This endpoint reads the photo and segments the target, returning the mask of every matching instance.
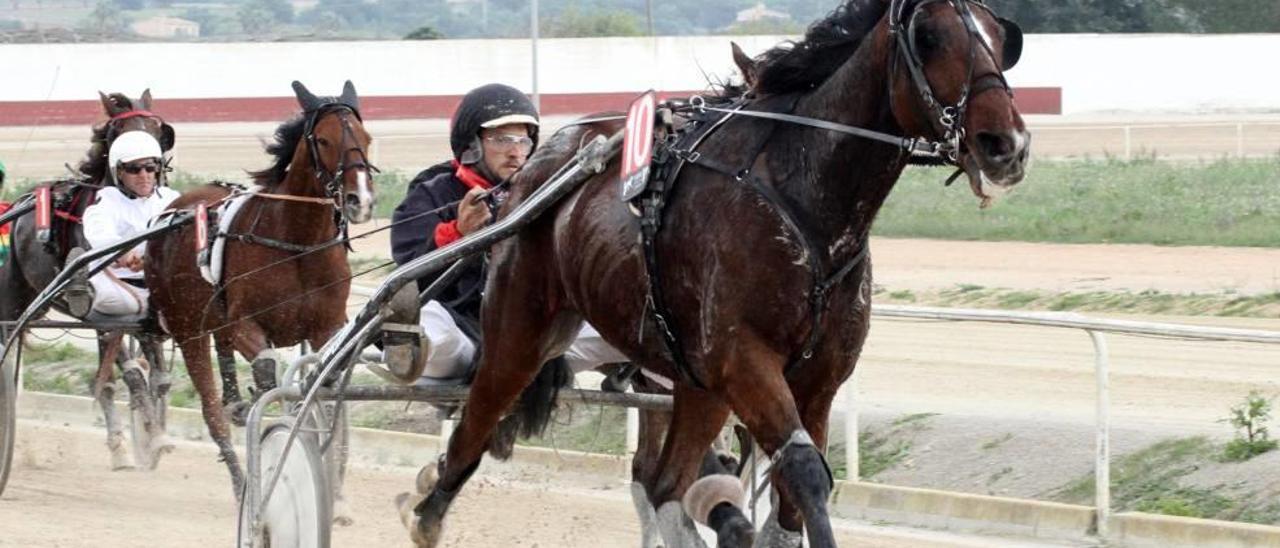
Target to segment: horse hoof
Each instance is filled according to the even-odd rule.
[[[424,534],[421,525],[421,517],[415,514],[414,509],[425,497],[421,496],[415,496],[407,492],[402,492],[394,499],[402,523],[409,531],[410,539],[416,547],[434,547],[439,535],[439,526],[434,527],[435,535]]]
[[[334,501],[333,512],[333,524],[343,527],[354,525],[354,520],[350,513],[349,508],[344,499],[340,498]]]
[[[239,427],[245,427],[248,413],[251,407],[249,403],[242,400],[237,400],[223,404],[223,410],[225,415],[232,424]]]
[[[155,469],[162,457],[174,451],[176,446],[166,434],[161,434],[151,438],[148,449],[151,457],[151,469]]]
[[[137,468],[128,450],[122,445],[111,449],[111,466],[113,471],[132,470]]]
[[[431,493],[438,481],[438,462],[433,462],[422,467],[417,475],[415,483],[416,489],[418,494],[423,497]]]

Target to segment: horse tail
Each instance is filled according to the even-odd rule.
[[[524,389],[512,413],[500,421],[489,445],[490,455],[499,460],[505,460],[510,457],[517,437],[524,439],[542,435],[550,423],[552,412],[557,408],[558,394],[560,389],[571,385],[574,377],[573,372],[567,361],[561,356],[547,361],[532,382]]]

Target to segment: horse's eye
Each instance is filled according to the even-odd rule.
[[[319,146],[326,147],[330,145],[329,141],[324,138],[320,137],[322,138],[317,138],[317,142]]]

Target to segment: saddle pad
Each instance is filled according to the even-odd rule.
[[[260,189],[256,187],[249,192],[238,196],[222,204],[217,210],[218,227],[213,242],[208,251],[208,260],[200,261],[201,276],[210,284],[216,286],[220,285],[224,261],[225,237],[229,232],[232,223],[242,206]]]

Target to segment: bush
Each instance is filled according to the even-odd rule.
[[[1268,429],[1265,424],[1270,418],[1272,403],[1270,399],[1263,397],[1258,391],[1251,391],[1241,404],[1232,408],[1228,417],[1219,422],[1227,422],[1236,428],[1236,438],[1226,444],[1223,456],[1224,460],[1234,462],[1244,461],[1277,448],[1277,441],[1270,439]]]

